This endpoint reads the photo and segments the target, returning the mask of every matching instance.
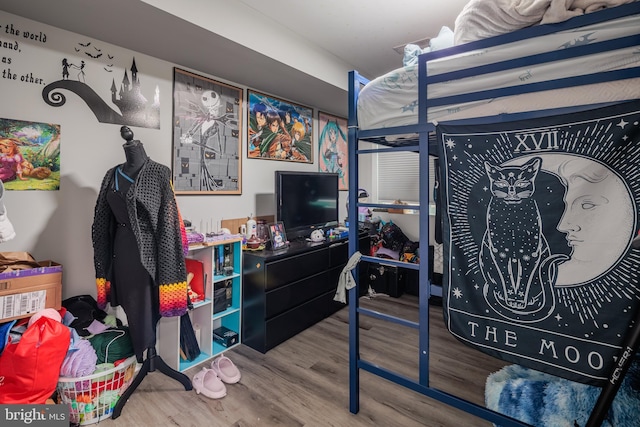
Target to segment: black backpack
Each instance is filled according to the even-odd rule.
[[[62,306],[76,318],[73,321],[69,326],[77,331],[80,336],[87,336],[92,334],[86,329],[94,320],[102,321],[108,315],[105,311],[99,308],[95,299],[90,295],[80,295],[78,296],[74,296],[62,301]]]

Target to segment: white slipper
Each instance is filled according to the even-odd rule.
[[[211,368],[223,382],[229,384],[236,383],[241,380],[241,375],[238,369],[232,361],[228,358],[224,356],[220,356],[214,360],[211,364]]]
[[[226,387],[219,377],[216,374],[212,369],[202,368],[202,370],[193,376],[192,384],[197,394],[201,393],[205,396],[214,399],[218,399],[226,396]]]

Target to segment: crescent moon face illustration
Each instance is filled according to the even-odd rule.
[[[570,258],[558,266],[556,287],[562,287],[586,284],[603,275],[616,265],[629,248],[634,226],[634,210],[631,192],[621,177],[607,166],[591,159],[575,155],[554,153],[552,154],[536,154],[543,160],[541,169],[556,176],[565,187],[563,214],[557,226],[558,230],[566,235],[566,243],[571,249]],[[520,162],[527,156],[516,159]]]

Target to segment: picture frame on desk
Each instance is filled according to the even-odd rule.
[[[286,237],[285,227],[283,222],[275,222],[277,223],[270,224],[269,227],[271,246],[272,250],[276,250],[286,248],[288,244]]]

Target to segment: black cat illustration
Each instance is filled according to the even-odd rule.
[[[552,312],[555,306],[555,300],[552,288],[556,273],[557,264],[566,259],[566,255],[552,255],[543,232],[542,221],[536,200],[532,197],[535,191],[535,181],[542,163],[540,157],[535,157],[521,166],[499,166],[485,162],[484,166],[490,181],[490,189],[492,196],[487,209],[486,230],[483,237],[479,258],[480,269],[485,280],[483,292],[486,301],[497,313],[509,319],[530,322],[543,320]]]

